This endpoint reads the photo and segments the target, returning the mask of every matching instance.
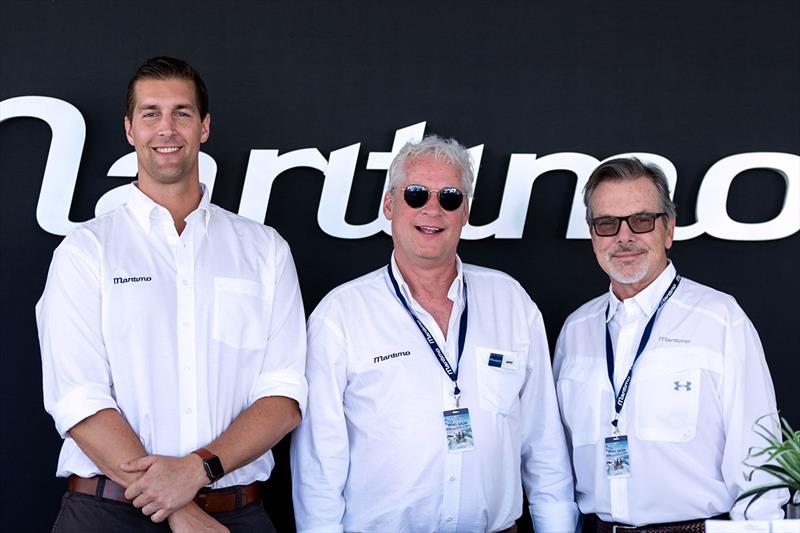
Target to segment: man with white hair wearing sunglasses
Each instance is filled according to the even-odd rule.
[[[558,340],[553,364],[561,412],[571,446],[576,482],[576,497],[582,513],[588,515],[584,531],[596,532],[701,533],[707,518],[744,518],[748,500],[734,504],[739,494],[765,480],[746,481],[744,461],[750,447],[764,444],[751,428],[759,417],[776,413],[774,390],[759,338],[752,323],[732,297],[680,276],[667,254],[673,243],[675,212],[666,177],[658,167],[630,157],[603,162],[591,175],[583,192],[596,260],[610,278],[610,290],[579,308],[566,320]],[[752,503],[747,518],[781,518],[786,491],[775,491]]]
[[[468,151],[455,141],[431,136],[402,148],[391,166],[382,210],[391,223],[394,252],[386,266],[334,289],[319,305],[309,319],[307,369],[310,391],[307,414],[292,440],[293,494],[298,531],[440,532],[516,532],[516,519],[521,517],[524,487],[537,533],[574,531],[578,513],[573,498],[573,482],[565,439],[558,412],[542,315],[521,286],[505,273],[462,263],[456,252],[462,229],[468,219],[473,172]]]

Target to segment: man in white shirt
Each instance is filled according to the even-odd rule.
[[[540,312],[517,282],[501,272],[462,263],[456,253],[461,231],[468,219],[473,172],[467,150],[455,141],[431,136],[402,148],[390,167],[383,209],[391,223],[394,251],[388,265],[332,290],[309,318],[307,374],[310,389],[307,416],[293,435],[291,456],[295,515],[299,531],[429,532],[491,532],[516,530],[515,520],[521,515],[523,484],[537,533],[573,531],[577,523],[569,461],[557,406],[544,327]]]
[[[765,444],[751,429],[758,417],[776,412],[774,391],[761,344],[753,325],[732,297],[680,276],[666,255],[674,237],[675,213],[666,178],[658,167],[632,158],[607,161],[594,171],[583,191],[593,248],[599,265],[610,277],[610,291],[580,307],[566,320],[557,343],[554,368],[561,414],[569,439],[576,478],[576,496],[581,512],[588,515],[585,530],[607,532],[620,525],[640,527],[643,532],[702,531],[704,519],[730,513],[731,518],[742,519],[748,500],[734,505],[737,496],[764,478],[748,483],[743,476],[748,448]],[[787,494],[776,491],[753,503],[747,513],[748,518],[779,518]]]
[[[268,478],[274,463],[270,449],[299,423],[306,399],[304,314],[293,261],[288,246],[274,230],[211,205],[208,190],[199,182],[199,146],[209,138],[208,93],[196,70],[181,60],[163,57],[145,61],[130,82],[124,129],[137,154],[139,182],[131,183],[126,204],[83,225],[66,237],[55,251],[44,292],[36,308],[42,357],[45,406],[64,440],[56,475],[70,478],[54,531],[274,531],[261,502],[258,481]]]

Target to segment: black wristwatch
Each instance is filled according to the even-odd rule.
[[[218,456],[215,455],[205,448],[200,448],[192,452],[200,457],[203,461],[204,468],[207,476],[211,482],[216,481],[224,476],[225,473],[221,462]]]

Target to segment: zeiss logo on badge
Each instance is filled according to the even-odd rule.
[[[149,282],[153,279],[149,276],[142,277],[113,277],[113,285],[131,283],[145,282]]]
[[[503,355],[495,353],[490,353],[489,358],[488,365],[494,367],[498,368],[502,368],[503,359]]]
[[[510,370],[516,369],[516,362],[513,354],[501,354],[493,352],[489,354],[488,366]]]

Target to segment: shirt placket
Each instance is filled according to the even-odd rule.
[[[177,330],[179,388],[178,392],[180,421],[180,433],[179,437],[180,449],[187,452],[198,447],[197,399],[196,317],[195,306],[195,258],[192,225],[188,224],[176,244],[175,252],[176,262]]]
[[[616,345],[614,349],[615,356],[614,373],[615,384],[614,389],[618,393],[621,385],[630,370],[635,354],[638,325],[637,314],[635,309],[626,307],[618,309],[617,319],[621,320]],[[609,480],[609,494],[611,510],[611,514],[615,521],[628,522],[630,514],[628,492],[628,477],[616,477]],[[620,412],[619,427],[621,433],[627,434],[627,418]]]
[[[438,531],[455,533],[458,529],[458,520],[460,509],[463,453],[450,453],[445,450],[444,457],[444,473],[442,514]],[[459,363],[457,359],[458,341],[461,309],[454,304],[446,344],[443,337],[436,340],[444,347],[448,360],[455,369]],[[454,385],[452,381],[445,373],[441,372],[443,379],[442,383],[443,399],[442,405],[448,410],[456,408],[454,396]],[[462,402],[461,407],[469,407]]]
[[[446,439],[442,444],[444,451],[444,474],[442,512],[437,530],[441,532],[456,533],[458,529],[458,522],[460,503],[463,453],[448,453]],[[438,344],[444,351],[448,361],[454,369],[458,369],[458,342],[461,312],[463,308],[456,304],[452,309],[448,327],[447,340],[436,322],[428,312],[409,297],[413,311],[424,323]],[[444,370],[440,368],[443,411],[457,408],[454,397],[454,383]],[[444,429],[444,419],[442,414],[442,426]]]

